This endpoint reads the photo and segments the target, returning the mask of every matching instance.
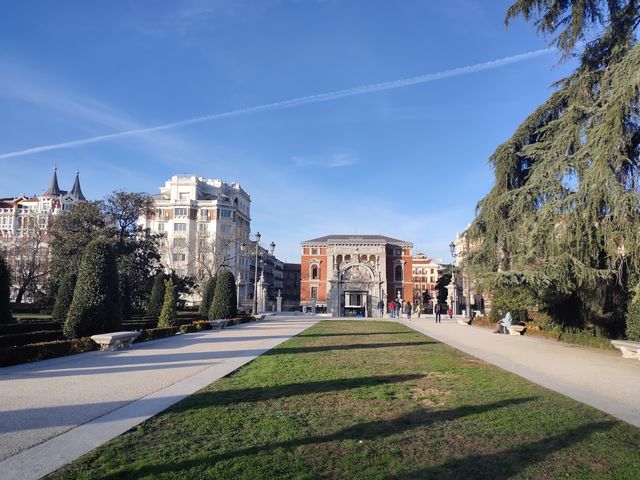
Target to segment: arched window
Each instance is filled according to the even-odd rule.
[[[311,268],[311,275],[312,279],[318,279],[319,277],[319,270],[317,265],[313,265]]]
[[[337,255],[336,260],[337,265],[340,265],[342,263],[343,259],[342,255]]]
[[[401,265],[397,265],[395,268],[395,281],[402,281],[403,279],[403,274],[402,267]]]

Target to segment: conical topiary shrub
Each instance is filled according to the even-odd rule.
[[[159,328],[176,326],[177,317],[176,306],[177,300],[177,296],[172,279],[170,277],[165,283],[165,291],[164,300],[158,323]]]
[[[0,323],[12,323],[14,320],[11,314],[10,307],[10,286],[11,282],[10,277],[10,271],[4,257],[0,254]]]
[[[218,277],[216,284],[214,298],[209,311],[209,320],[234,318],[237,314],[237,307],[236,288],[234,276],[231,272],[222,272]]]
[[[56,294],[54,306],[52,312],[52,320],[56,322],[64,322],[70,308],[73,299],[74,291],[77,279],[77,276],[75,272],[68,272],[63,276]]]
[[[198,312],[203,315],[208,315],[209,310],[214,297],[217,277],[210,277],[207,281],[203,290],[202,299]]]
[[[161,271],[155,277],[150,297],[147,304],[145,312],[147,316],[152,316],[156,317],[159,316],[163,305],[165,293],[165,282],[164,275]]]
[[[77,338],[89,336],[95,334],[120,330],[121,320],[119,285],[116,262],[112,247],[106,240],[96,239],[89,243],[82,257],[72,301],[63,329],[66,338]]]

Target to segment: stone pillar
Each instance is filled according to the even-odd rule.
[[[277,312],[281,312],[282,310],[282,298],[281,291],[279,288],[278,293],[276,299],[276,310]]]
[[[241,291],[242,281],[240,273],[238,273],[235,284],[236,284],[237,307],[240,307],[241,303]]]
[[[257,284],[257,288],[258,312],[266,312],[266,285],[264,279],[264,275],[262,272]]]

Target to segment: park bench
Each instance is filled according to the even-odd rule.
[[[140,334],[140,332],[134,331],[123,331],[119,332],[114,332],[95,335],[91,336],[91,339],[100,345],[102,351],[111,350],[116,350],[128,348],[131,344]]]
[[[523,335],[526,328],[526,326],[514,324],[516,325],[511,325],[508,327],[506,327],[509,334],[512,335]]]
[[[623,358],[640,359],[640,342],[629,341],[615,340],[610,341],[613,345],[613,346],[621,350]]]
[[[219,319],[217,320],[211,320],[208,322],[213,328],[217,328],[222,329],[226,327],[230,320],[226,319]]]

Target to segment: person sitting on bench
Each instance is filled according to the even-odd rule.
[[[499,313],[502,318],[496,323],[496,327],[493,333],[507,333],[507,329],[511,326],[512,322],[512,317],[510,312],[506,312],[506,316],[504,310],[500,309]]]

